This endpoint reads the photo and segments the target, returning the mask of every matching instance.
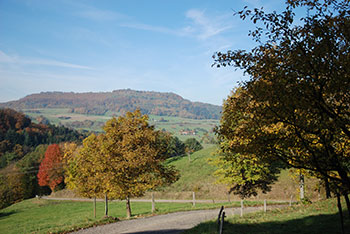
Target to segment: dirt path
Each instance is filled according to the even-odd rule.
[[[76,234],[120,234],[124,233],[135,234],[149,234],[153,233],[158,234],[175,234],[180,233],[188,229],[192,228],[202,222],[217,219],[219,208],[214,210],[203,210],[180,212],[173,213],[169,214],[137,219],[121,221],[114,223],[96,227],[89,228],[87,229],[74,232]],[[240,214],[240,208],[228,208],[224,210],[226,211],[227,216],[238,215]],[[262,209],[261,207],[247,207],[244,209],[244,213],[255,212]],[[269,208],[273,208],[282,207],[280,206],[274,206]]]

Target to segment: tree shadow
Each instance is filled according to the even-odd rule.
[[[11,215],[16,213],[18,212],[12,211],[8,212],[2,211],[0,211],[0,219],[2,219],[3,218]]]
[[[169,158],[168,158],[166,162],[169,163],[171,163],[177,161],[186,156],[187,155],[180,155],[176,156],[173,157]]]
[[[183,229],[170,229],[166,230],[159,230],[145,231],[137,232],[127,233],[130,234],[176,234],[181,233],[185,230]]]
[[[224,233],[272,233],[270,234],[279,233],[296,233],[300,234],[307,233],[341,233],[341,227],[340,223],[339,214],[334,214],[332,215],[323,215],[309,216],[304,218],[296,219],[288,221],[280,221],[257,223],[245,224],[233,223],[225,222],[224,229]],[[344,214],[344,229],[346,234],[350,234],[350,218]]]

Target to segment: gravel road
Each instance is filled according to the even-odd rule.
[[[119,234],[123,233],[136,234],[176,234],[192,228],[202,222],[217,219],[219,208],[214,210],[203,210],[180,212],[168,214],[130,220],[121,221],[114,223],[101,226],[94,227],[74,232],[74,234]],[[238,215],[240,214],[240,208],[226,208],[225,211],[227,216]],[[260,207],[244,207],[244,213],[248,213],[257,211],[263,209]],[[275,208],[279,206],[273,206]]]

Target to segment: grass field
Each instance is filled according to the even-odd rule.
[[[269,211],[266,213],[261,212],[248,214],[242,218],[237,216],[233,217],[228,217],[224,225],[224,234],[232,234],[243,233],[248,234],[264,233],[275,234],[280,233],[317,234],[322,233],[326,234],[341,233],[341,228],[340,221],[335,199],[330,199],[317,202],[310,205],[301,205],[293,206],[288,208]],[[216,221],[203,223],[184,233],[187,234],[212,234],[217,233],[217,225]],[[345,233],[350,233],[350,218],[347,211],[344,208],[345,226]]]
[[[114,222],[114,219],[106,219],[102,218],[104,214],[104,202],[97,202],[97,218],[93,218],[93,202],[55,201],[35,198],[20,202],[4,209],[0,210],[0,233],[5,234],[32,233],[54,233],[72,230],[79,228],[91,226],[110,222]],[[196,209],[201,209],[218,208],[222,206],[239,206],[239,202],[234,203],[198,204],[193,208],[191,203],[156,203],[157,214]],[[151,202],[131,202],[132,210],[134,217],[151,215]],[[109,203],[109,216],[120,219],[125,218],[125,202],[114,201]],[[255,202],[251,202],[246,205],[257,205],[262,203]]]

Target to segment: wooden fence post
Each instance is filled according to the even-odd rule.
[[[243,217],[243,207],[244,209],[243,204],[243,200],[241,200],[241,211],[240,216]]]
[[[96,196],[95,196],[93,201],[94,209],[94,218],[96,218]]]
[[[192,196],[193,194],[193,204],[192,204],[194,208],[196,204],[195,192],[193,192]]]
[[[304,200],[305,196],[304,197],[305,191],[304,185],[305,186],[304,176],[301,172],[299,176],[299,180],[300,196],[300,201],[302,202]]]
[[[266,214],[267,208],[266,199],[264,199],[264,211]]]
[[[292,203],[293,195],[291,195],[290,198],[289,206],[292,206]]]
[[[156,212],[155,211],[155,203],[154,194],[152,191],[152,213]]]

